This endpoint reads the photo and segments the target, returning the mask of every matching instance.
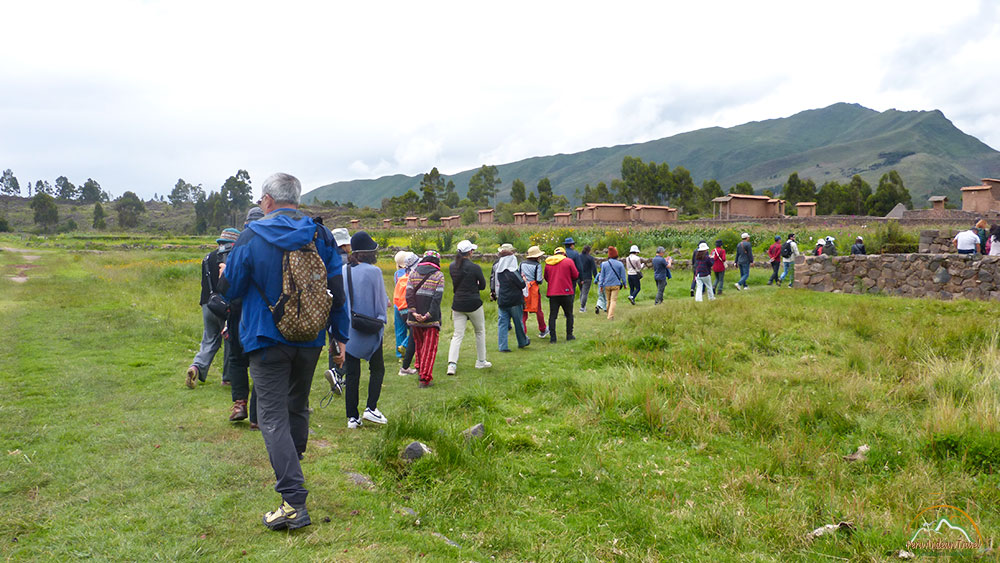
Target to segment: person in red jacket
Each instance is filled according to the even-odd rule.
[[[579,274],[578,270],[573,260],[567,258],[564,247],[557,247],[553,255],[545,260],[544,278],[547,285],[547,295],[550,303],[549,328],[551,344],[556,342],[556,323],[559,307],[563,309],[566,318],[567,330],[566,340],[574,340],[573,329],[574,322],[573,311],[574,290]]]
[[[715,279],[714,288],[714,295],[718,296],[722,294],[723,290],[726,266],[725,264],[726,256],[726,252],[723,246],[723,241],[720,239],[715,242],[715,247],[709,254],[713,261],[712,270]]]
[[[780,235],[776,235],[774,238],[774,243],[769,247],[767,252],[769,257],[770,264],[772,268],[772,275],[769,280],[767,286],[779,281],[779,278],[778,272],[781,261],[781,250],[782,244]]]

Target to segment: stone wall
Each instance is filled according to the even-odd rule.
[[[918,252],[924,254],[941,254],[953,252],[952,240],[958,232],[957,230],[923,230],[920,234]]]
[[[796,273],[795,286],[820,291],[843,293],[882,293],[901,296],[946,299],[958,298],[1000,300],[1000,256],[986,256],[947,254],[917,254],[876,255],[807,257]]]

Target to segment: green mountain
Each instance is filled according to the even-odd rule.
[[[575,191],[620,177],[622,157],[631,156],[688,169],[698,184],[707,179],[717,179],[725,190],[741,181],[750,181],[758,192],[769,188],[777,192],[792,171],[815,181],[818,186],[830,180],[845,182],[858,173],[874,187],[881,175],[895,168],[901,175],[917,207],[925,206],[928,195],[947,195],[954,202],[960,201],[959,187],[978,184],[981,177],[1000,177],[1000,153],[955,127],[940,111],[875,111],[856,104],[839,103],[825,108],[804,111],[789,117],[749,123],[729,128],[706,128],[648,142],[592,149],[578,153],[536,157],[497,166],[503,182],[499,198],[508,199],[511,182],[519,177],[531,190],[543,176],[549,178],[556,193],[566,195],[573,201]],[[334,182],[304,194],[304,201],[352,201],[359,205],[379,206],[383,198],[399,195],[412,188],[417,192],[421,176],[392,175],[376,179]],[[463,196],[475,168],[449,176]]]

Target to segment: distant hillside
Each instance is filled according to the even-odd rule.
[[[893,167],[902,175],[917,207],[925,206],[928,194],[948,195],[953,201],[960,201],[959,187],[978,184],[980,178],[1000,176],[1000,153],[955,127],[940,111],[875,111],[856,104],[839,103],[822,109],[804,111],[789,117],[749,123],[729,128],[706,128],[644,143],[592,149],[578,153],[536,157],[497,166],[503,181],[500,198],[508,199],[511,182],[518,177],[531,189],[542,176],[550,178],[554,191],[572,198],[575,190],[619,177],[622,158],[632,156],[689,169],[698,185],[705,179],[717,179],[725,190],[741,181],[750,181],[758,192],[768,188],[778,191],[792,171],[815,181],[818,186],[830,180],[845,182],[858,173],[874,187],[879,177]],[[382,199],[417,189],[421,176],[392,175],[376,179],[335,182],[304,194],[305,201],[352,201],[359,205],[379,206]],[[465,194],[474,169],[451,175],[461,195]]]

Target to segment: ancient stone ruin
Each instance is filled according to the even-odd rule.
[[[879,293],[901,296],[946,299],[961,298],[985,300],[1000,300],[1000,256],[913,253],[874,255],[806,257],[805,263],[797,267],[794,286],[813,290],[840,293]]]

